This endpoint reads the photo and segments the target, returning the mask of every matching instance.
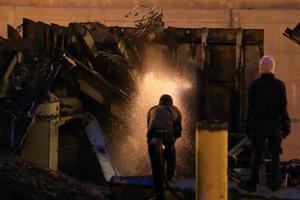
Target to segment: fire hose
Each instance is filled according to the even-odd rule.
[[[159,142],[155,142],[155,149],[159,151],[157,151],[156,159],[159,160],[158,164],[163,167],[160,168],[162,176],[163,181],[165,184],[166,189],[177,199],[180,200],[185,200],[185,198],[179,195],[170,185],[165,175],[164,171],[164,167],[162,158],[163,157],[158,155],[163,155],[164,147],[161,139],[160,138]]]

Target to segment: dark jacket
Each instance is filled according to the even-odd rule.
[[[290,119],[287,110],[287,101],[285,85],[282,81],[276,79],[274,75],[269,73],[265,74],[262,74],[260,78],[257,79],[252,82],[249,88],[248,101],[248,114],[246,124],[246,133],[259,134],[282,134],[283,137],[286,137],[290,132]]]
[[[182,128],[181,123],[182,119],[181,114],[178,108],[172,105],[158,105],[153,107],[148,111],[147,120],[148,133],[151,131],[160,130],[164,130],[169,133],[173,135],[176,138],[181,136],[181,132]]]

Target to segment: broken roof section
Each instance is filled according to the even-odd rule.
[[[8,39],[0,38],[0,76],[1,80],[0,84],[0,117],[1,123],[0,127],[1,147],[5,149],[10,149],[9,153],[16,153],[20,147],[28,128],[35,116],[39,105],[44,101],[49,99],[49,93],[52,93],[59,98],[69,97],[88,98],[95,102],[103,108],[101,112],[107,112],[107,115],[114,115],[117,113],[112,113],[110,106],[118,102],[125,102],[129,100],[129,96],[136,86],[137,74],[136,72],[139,61],[139,56],[135,46],[122,32],[116,31],[114,27],[109,28],[97,22],[93,23],[70,23],[70,26],[65,27],[54,24],[48,24],[41,22],[35,22],[29,19],[23,19],[23,24],[15,29],[8,25]],[[89,111],[95,114],[100,114],[91,108]],[[88,103],[83,107],[88,107]]]
[[[285,36],[293,41],[299,45],[300,45],[300,23],[298,23],[298,24],[293,30],[289,28],[287,28],[283,34]]]

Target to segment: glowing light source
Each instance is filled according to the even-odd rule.
[[[192,120],[192,113],[196,113],[193,104],[195,98],[193,85],[196,80],[188,80],[184,77],[189,77],[177,66],[169,66],[165,61],[163,51],[168,50],[164,47],[156,46],[154,47],[149,47],[148,51],[146,51],[146,57],[144,65],[145,72],[139,81],[136,92],[132,97],[132,101],[128,107],[127,115],[125,120],[128,122],[128,130],[123,129],[124,133],[120,135],[118,146],[119,150],[118,155],[118,160],[119,166],[122,170],[122,175],[126,176],[151,175],[151,170],[147,147],[147,140],[146,136],[147,132],[146,120],[148,110],[159,103],[159,98],[164,94],[168,94],[172,96],[175,107],[176,106],[181,110],[183,119],[182,125],[184,129],[182,135],[183,137],[176,142],[177,160],[177,170],[184,171],[188,170],[185,168],[190,168],[190,164],[187,159],[189,155],[193,154],[193,150],[190,138],[193,132],[190,127],[194,127],[194,123]]]
[[[155,71],[152,71],[145,74],[138,87],[138,90],[130,107],[129,114],[130,112],[129,121],[129,128],[130,132],[127,136],[126,140],[126,149],[127,153],[133,155],[126,155],[130,161],[130,175],[135,175],[139,174],[142,175],[146,173],[150,174],[150,163],[148,162],[148,158],[146,138],[146,134],[147,130],[146,123],[147,113],[150,108],[158,104],[160,96],[164,94],[168,94],[172,96],[175,107],[176,106],[182,111],[183,119],[184,119],[183,124],[184,126],[187,121],[188,116],[185,105],[185,102],[182,102],[182,96],[184,92],[192,87],[192,84],[178,75],[174,74],[170,72],[164,72],[159,70]],[[181,139],[180,142],[182,145],[188,142]]]

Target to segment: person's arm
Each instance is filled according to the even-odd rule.
[[[150,109],[147,114],[147,129],[149,127],[150,117],[150,113],[151,109]]]
[[[177,138],[181,137],[182,133],[181,135],[182,129],[182,116],[180,110],[176,107],[175,107],[177,112],[177,116],[175,120],[174,134],[176,138]]]
[[[149,125],[151,118],[151,112],[155,107],[156,106],[152,107],[151,107],[148,112],[147,115],[147,127],[148,129]]]
[[[284,84],[282,85],[281,98],[282,96],[280,103],[280,115],[282,127],[282,134],[283,138],[285,138],[290,134],[291,124],[290,126],[291,121],[289,115],[287,111],[287,102],[286,89]]]

